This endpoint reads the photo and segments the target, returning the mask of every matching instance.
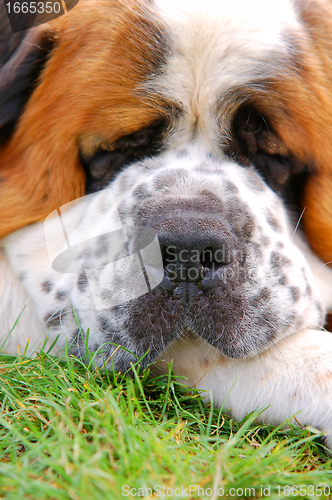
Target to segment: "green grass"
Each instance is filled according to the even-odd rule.
[[[270,488],[269,498],[328,498],[320,494],[319,484],[332,485],[331,461],[314,429],[299,429],[289,424],[287,430],[256,424],[252,414],[239,424],[211,405],[204,405],[199,394],[191,392],[169,375],[168,379],[150,377],[148,369],[141,372],[136,369],[134,378],[122,375],[107,373],[93,367],[92,360],[87,367],[70,356],[60,361],[43,352],[35,358],[0,356],[0,385],[2,406],[0,416],[0,498],[11,499],[103,500],[140,497],[146,492],[145,498],[218,498],[217,489],[224,488],[224,498],[267,498],[261,492],[261,488]],[[199,491],[189,495],[189,485],[204,488]],[[127,484],[137,496],[122,496],[122,492],[128,493]],[[287,485],[298,485],[298,495],[295,490],[282,489]],[[145,489],[158,486],[154,497]],[[188,495],[180,495],[182,486]],[[166,494],[159,494],[163,486]]]

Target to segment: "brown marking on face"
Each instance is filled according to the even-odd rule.
[[[332,262],[332,111],[332,3],[326,0],[295,0],[295,4],[301,24],[301,32],[288,32],[283,33],[289,44],[288,56],[276,55],[276,66],[272,77],[249,88],[249,103],[265,116],[288,151],[302,163],[306,164],[311,175],[305,187],[302,198],[302,206],[306,208],[303,218],[303,223],[310,243],[315,252],[326,262]]]
[[[298,3],[301,9],[301,17],[307,28],[306,33],[310,49],[305,51],[306,63],[306,76],[310,92],[313,97],[309,117],[312,122],[308,128],[311,139],[310,143],[312,162],[315,166],[315,175],[310,178],[305,188],[303,196],[303,205],[306,209],[303,218],[304,227],[310,243],[315,252],[326,262],[331,263],[332,259],[332,143],[331,139],[332,127],[332,61],[331,57],[332,51],[332,3],[327,0],[321,0],[315,1],[303,0]]]
[[[82,137],[102,137],[106,142],[111,143],[121,137],[148,126],[166,112],[160,99],[154,99],[137,90],[163,61],[166,44],[161,30],[154,22],[143,1],[130,0],[126,2],[115,0],[101,0],[97,3],[81,0],[77,7],[65,15],[46,25],[56,40],[56,46],[53,50],[39,81],[12,136],[0,149],[0,237],[30,223],[43,219],[56,208],[83,195],[85,191],[85,175],[79,160],[78,149]]]

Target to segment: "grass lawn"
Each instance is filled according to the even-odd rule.
[[[2,407],[0,417],[1,448],[0,465],[0,498],[20,500],[30,499],[115,500],[123,498],[304,498],[328,498],[329,486],[332,492],[332,475],[331,462],[315,429],[299,429],[291,425],[285,430],[256,424],[252,414],[239,424],[211,405],[204,406],[199,394],[190,392],[170,375],[167,379],[149,377],[149,370],[138,373],[138,366],[133,377],[103,372],[93,367],[93,360],[88,367],[68,356],[60,361],[42,352],[36,359],[0,355],[0,383]]]

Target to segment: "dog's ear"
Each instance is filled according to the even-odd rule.
[[[12,32],[5,8],[4,3],[0,0],[0,142],[7,138],[12,132],[35,85],[39,75],[46,61],[48,55],[54,44],[50,35],[42,28],[29,29],[15,33]],[[22,18],[22,27],[28,27],[34,23],[34,16],[27,17],[27,13]],[[21,22],[18,18],[17,23]]]

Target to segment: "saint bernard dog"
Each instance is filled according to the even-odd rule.
[[[25,349],[28,340],[31,353],[47,342],[56,343],[52,352],[62,352],[67,343],[75,356],[85,357],[86,344],[96,353],[95,362],[125,372],[140,357],[142,366],[154,361],[157,373],[167,369],[166,361],[172,361],[175,374],[188,377],[188,383],[206,391],[215,404],[228,409],[237,420],[256,408],[268,407],[261,415],[262,421],[278,425],[294,415],[300,424],[314,426],[326,434],[326,444],[332,449],[332,334],[328,332],[326,319],[332,308],[332,43],[332,0],[81,0],[77,6],[59,18],[13,35],[2,4],[0,18],[0,327],[3,350],[14,354]]]

